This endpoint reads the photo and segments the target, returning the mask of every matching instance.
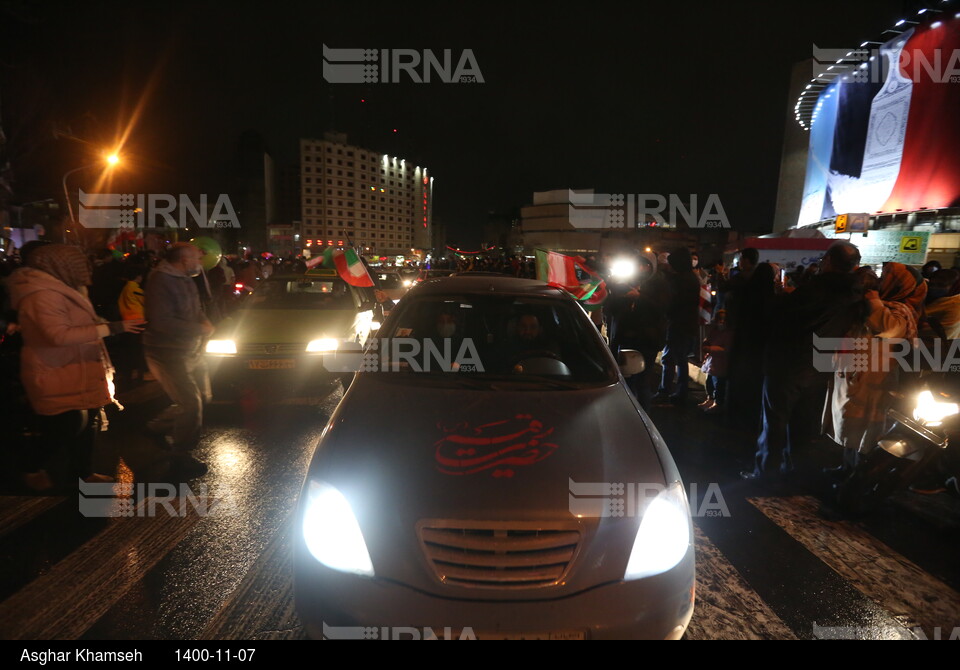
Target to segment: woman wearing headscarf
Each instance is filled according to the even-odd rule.
[[[876,338],[883,340],[899,339],[913,341],[917,336],[917,323],[922,312],[927,286],[918,272],[900,263],[885,263],[881,280],[868,268],[856,271],[864,288],[865,313],[861,323],[848,333],[851,352],[835,358],[835,367],[825,407],[822,428],[824,433],[844,448],[844,463],[834,471],[844,472],[856,466],[858,453],[872,448],[883,431],[886,411],[893,396],[889,393],[899,388],[900,366],[894,359],[892,343],[872,341]]]
[[[142,331],[143,319],[107,323],[97,316],[87,294],[87,287],[93,278],[89,262],[80,248],[58,244],[40,247],[30,255],[26,266],[10,275],[11,302],[18,313],[23,342],[21,358],[21,379],[33,411],[41,418],[41,451],[20,454],[20,465],[24,483],[34,490],[50,489],[53,484],[44,467],[47,459],[60,447],[67,445],[74,474],[88,482],[110,482],[111,477],[93,472],[91,463],[95,436],[103,407],[112,402],[112,366],[101,339],[111,334]]]

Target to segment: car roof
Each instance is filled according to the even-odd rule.
[[[337,271],[333,269],[319,268],[314,268],[307,270],[307,272],[299,276],[317,277],[334,278],[339,276]]]
[[[416,296],[433,295],[443,295],[452,293],[515,294],[534,295],[556,297],[566,297],[566,293],[560,289],[548,285],[541,281],[504,276],[465,276],[461,275],[425,280],[410,291],[416,291]]]

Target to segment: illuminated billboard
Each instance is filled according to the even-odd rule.
[[[852,72],[841,77],[821,91],[811,121],[806,177],[798,225],[815,223],[847,212],[888,213],[960,206],[960,14],[909,29],[877,48]]]

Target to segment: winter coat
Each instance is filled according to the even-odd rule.
[[[102,340],[109,332],[109,326],[100,319],[85,294],[72,288],[46,272],[25,266],[15,271],[8,282],[13,307],[17,309],[23,341],[21,356],[21,379],[33,410],[38,414],[48,416],[75,410],[99,408],[112,402],[107,380],[112,377],[112,367]]]
[[[858,350],[864,358],[861,365],[865,370],[837,370],[832,376],[823,415],[822,432],[842,447],[859,450],[868,450],[874,446],[884,429],[886,411],[890,406],[892,398],[889,392],[898,389],[900,367],[890,354],[891,348],[885,343],[870,342],[869,348]],[[871,312],[864,326],[849,333],[850,337],[860,337],[867,341],[871,338],[902,338],[911,340],[917,337],[916,317],[912,309],[900,302],[883,302],[876,299],[871,302]]]
[[[144,294],[140,284],[130,279],[126,284],[119,298],[118,305],[120,314],[122,319],[127,320],[144,319]]]
[[[143,336],[143,346],[182,350],[195,354],[201,347],[203,331],[203,323],[207,320],[202,308],[199,292],[192,278],[164,261],[150,275],[146,284],[144,300],[145,316],[147,323]]]

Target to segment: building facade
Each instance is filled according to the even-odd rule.
[[[348,144],[346,134],[326,133],[323,139],[302,139],[300,144],[301,211],[299,237],[305,256],[318,253],[328,246],[340,248],[354,247],[369,255],[418,255],[432,248],[432,211],[434,179],[425,167],[413,165],[404,159]]]

